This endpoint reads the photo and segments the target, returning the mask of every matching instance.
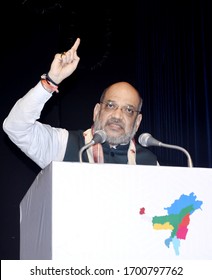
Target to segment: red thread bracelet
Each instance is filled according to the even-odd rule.
[[[58,88],[59,87],[54,85],[46,79],[41,76],[41,82],[43,86],[47,91],[52,92],[57,92],[57,93],[59,92]]]

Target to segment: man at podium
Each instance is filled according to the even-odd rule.
[[[60,83],[74,72],[78,65],[80,59],[77,54],[77,50],[80,44],[80,40],[78,37],[73,46],[66,52],[60,54],[56,54],[52,62],[48,74],[43,74],[40,81],[24,96],[16,102],[3,124],[3,129],[11,140],[31,159],[39,166],[43,169],[53,161],[70,161],[75,162],[80,161],[94,163],[138,164],[141,165],[157,165],[157,157],[148,149],[143,147],[136,142],[134,137],[140,125],[142,118],[141,110],[142,104],[142,99],[136,88],[127,82],[121,81],[111,85],[104,90],[99,102],[95,105],[93,113],[93,123],[90,128],[85,131],[81,130],[72,131],[62,128],[56,128],[38,121],[42,110],[45,104],[51,97],[54,92],[59,92],[58,88]]]

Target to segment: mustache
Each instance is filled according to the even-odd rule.
[[[109,125],[113,124],[118,125],[123,129],[124,129],[124,123],[119,119],[112,117],[111,119],[107,120],[107,121],[105,125]]]

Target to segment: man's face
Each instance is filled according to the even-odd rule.
[[[140,100],[138,95],[134,88],[130,85],[126,83],[118,83],[111,86],[105,95],[104,99],[101,104],[96,104],[94,111],[94,129],[95,131],[100,129],[105,131],[107,135],[107,141],[112,145],[125,144],[129,142],[134,136],[140,124],[142,117],[142,115],[137,112],[138,110]]]

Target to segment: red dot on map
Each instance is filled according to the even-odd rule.
[[[141,209],[140,207],[140,211],[139,214],[141,215],[145,214],[145,208],[143,206]]]

